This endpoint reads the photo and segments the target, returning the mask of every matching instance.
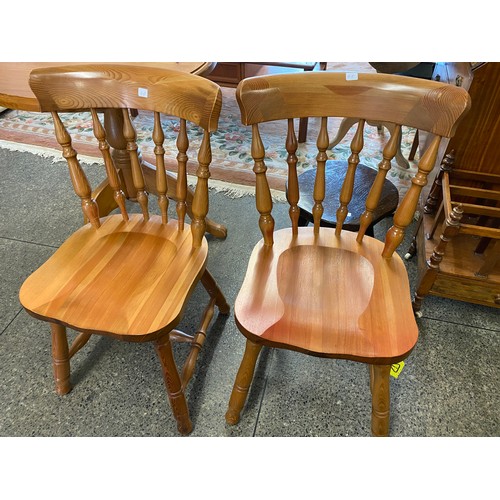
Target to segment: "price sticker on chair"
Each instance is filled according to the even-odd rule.
[[[358,80],[358,73],[356,72],[347,72],[346,75],[346,79],[347,81],[351,81]]]
[[[402,360],[401,362],[394,364],[391,366],[390,375],[395,378],[398,378],[402,371],[405,363]]]
[[[148,89],[139,87],[138,90],[138,96],[140,97],[147,98],[148,96]]]

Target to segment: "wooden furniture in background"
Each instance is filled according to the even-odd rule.
[[[412,219],[422,187],[435,163],[441,137],[453,135],[457,123],[470,106],[469,95],[462,89],[435,82],[381,74],[360,74],[358,80],[348,80],[346,73],[308,72],[304,73],[251,78],[240,82],[237,92],[243,123],[252,126],[253,137],[251,150],[256,178],[256,202],[263,239],[254,247],[243,284],[235,302],[235,318],[238,328],[246,338],[246,347],[230,398],[225,420],[230,424],[237,423],[246,400],[258,356],[263,346],[288,349],[316,356],[347,359],[370,365],[372,397],[372,434],[386,436],[389,432],[389,374],[391,365],[405,359],[416,345],[418,331],[412,308],[409,283],[404,263],[395,251],[403,239],[405,229]],[[434,140],[421,159],[411,186],[394,214],[394,225],[387,231],[385,243],[366,235],[373,213],[379,202],[386,174],[396,153],[402,124],[434,133]],[[327,128],[328,117],[358,118],[358,127],[351,144],[351,156],[341,191],[335,229],[320,226],[324,208],[326,150],[329,144]],[[287,150],[289,171],[287,196],[290,206],[291,227],[274,231],[273,206],[266,174],[265,149],[259,133],[259,123],[275,120],[288,120]],[[384,149],[377,175],[367,196],[358,232],[343,231],[343,224],[349,209],[360,152],[363,147],[363,128],[367,120],[397,123]],[[321,125],[318,137],[317,173],[314,188],[313,227],[299,227],[299,191],[296,168],[298,143],[293,121],[304,116],[320,117]]]
[[[424,62],[419,63],[415,62],[370,62],[369,64],[379,73],[395,74],[403,76],[408,76],[418,78],[431,79],[435,64]],[[410,168],[409,160],[413,160],[418,146],[418,130],[416,130],[414,139],[408,160],[403,155],[401,151],[401,144],[398,148],[395,159],[399,166],[406,169]],[[337,144],[341,142],[348,132],[355,124],[357,120],[351,119],[344,119],[339,126],[336,136],[329,145],[329,149],[333,149]],[[370,125],[376,126],[381,133],[383,125],[392,133],[393,124],[389,123],[380,124],[374,123],[370,123]]]
[[[90,222],[71,235],[53,255],[22,284],[19,301],[33,317],[51,323],[53,366],[57,392],[62,395],[70,391],[70,359],[88,340],[93,333],[131,342],[154,342],[163,370],[166,387],[179,432],[187,435],[192,429],[184,391],[194,371],[196,360],[216,305],[223,314],[230,312],[228,304],[206,267],[208,248],[205,234],[208,205],[208,180],[211,157],[210,132],[216,130],[221,106],[220,88],[216,84],[198,76],[155,68],[138,68],[134,66],[96,64],[34,70],[31,75],[30,84],[39,101],[41,110],[52,112],[56,136],[68,165],[75,192],[81,200],[82,213]],[[91,109],[94,133],[104,160],[109,184],[121,213],[101,218],[89,184],[80,165],[69,135],[58,112]],[[99,114],[101,108],[112,109],[122,114],[127,151],[130,157],[133,180],[142,214],[127,213],[123,188]],[[128,109],[154,111],[155,124],[152,138],[156,145],[156,180],[160,215],[150,214],[146,183],[141,169],[135,132]],[[161,114],[178,117],[180,130],[178,136],[177,220],[169,220],[166,175],[164,164],[164,135],[161,123]],[[204,137],[198,153],[198,179],[192,206],[193,219],[190,227],[185,221],[187,185],[186,165],[188,142],[186,127],[188,120],[203,129]],[[198,281],[204,286],[211,299],[203,314],[199,329],[193,336],[174,329],[180,321],[191,293]],[[189,342],[191,346],[180,377],[175,364],[171,341]],[[66,326],[80,333],[68,348]]]
[[[419,313],[424,295],[435,295],[489,306],[498,307],[500,296],[499,262],[495,258],[499,251],[498,245],[493,245],[498,233],[498,214],[498,185],[496,180],[500,173],[500,63],[437,63],[433,79],[467,88],[472,100],[471,110],[460,124],[453,138],[444,141],[437,159],[443,164],[441,169],[437,168],[433,181],[423,195],[421,216],[413,242],[406,258],[418,253],[417,293],[414,308]],[[462,205],[462,217],[451,208],[457,208],[456,202],[463,201],[463,196],[455,189],[447,190],[441,182],[445,172],[451,183],[458,182],[478,187],[484,186],[493,193],[482,199],[476,195],[465,199],[465,203],[477,205],[472,213],[466,204]],[[425,135],[421,140],[421,150],[425,150],[433,138]],[[485,232],[492,238],[487,247],[482,245],[478,248],[478,243],[487,241],[482,238]],[[493,218],[488,222],[483,218],[475,219],[476,211]],[[439,210],[444,191],[446,217]],[[484,273],[483,265],[487,265],[488,273]],[[457,233],[449,240],[450,234]]]
[[[79,63],[54,63],[40,62],[0,63],[0,105],[13,109],[38,112],[42,109],[28,84],[31,70],[38,68],[50,67],[56,65],[75,65]],[[104,122],[108,141],[111,147],[111,153],[123,179],[125,197],[136,200],[136,192],[132,178],[132,173],[129,155],[126,149],[126,141],[123,135],[123,120],[121,114],[112,109],[105,109],[104,114]],[[213,68],[216,63],[198,62],[168,63],[125,63],[137,67],[137,71],[145,71],[149,68],[172,70],[203,76],[207,75]],[[106,215],[117,208],[110,185],[106,181],[101,185],[97,187],[93,195],[99,207],[100,215]],[[156,194],[155,166],[140,158],[147,189],[150,193]],[[227,230],[225,226],[207,218],[207,231],[216,237],[224,239],[227,235]],[[176,180],[174,175],[167,171],[168,196],[175,199],[176,193]],[[193,192],[188,188],[187,197],[187,214],[191,217],[191,206],[193,199]]]
[[[206,77],[222,86],[232,87],[236,87],[240,81],[248,77],[277,72],[283,72],[300,70],[307,71],[312,71],[316,68],[322,70],[326,70],[326,62],[229,62],[217,62],[216,66]],[[298,143],[306,142],[307,138],[308,118],[302,118],[299,123],[299,130]]]
[[[415,312],[420,312],[423,299],[428,293],[495,307],[500,307],[500,228],[500,175],[496,174],[457,169],[453,168],[454,156],[450,154],[445,157],[440,174],[436,179],[428,199],[421,222],[421,230],[425,238],[425,245],[419,253],[419,279],[413,305]],[[435,202],[439,203],[439,208],[435,211]]]
[[[347,172],[348,164],[344,161],[327,160],[325,167],[325,200],[323,204],[323,213],[321,219],[321,225],[327,227],[336,227],[336,211],[343,181]],[[365,208],[365,201],[369,191],[376,177],[376,171],[362,164],[358,164],[355,177],[353,191],[349,207],[349,211],[343,224],[343,228],[352,231],[358,231],[360,226],[360,220]],[[310,169],[298,176],[299,188],[299,197],[298,206],[300,210],[299,226],[305,226],[313,221],[313,210],[315,203],[313,192],[316,174],[315,169]],[[399,193],[393,183],[385,179],[383,185],[380,200],[372,215],[372,220],[366,231],[367,235],[374,236],[373,228],[379,221],[393,213],[397,207],[399,200]]]

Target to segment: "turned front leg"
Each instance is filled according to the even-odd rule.
[[[239,369],[236,378],[229,402],[228,409],[225,416],[227,423],[233,425],[238,423],[240,419],[240,414],[246,400],[253,377],[257,359],[262,347],[262,346],[247,339],[244,355]]]
[[[55,323],[51,323],[52,339],[52,349],[53,371],[56,387],[56,391],[59,395],[63,395],[67,393],[71,390],[70,377],[70,360],[66,329],[64,326]]]
[[[390,406],[390,373],[391,365],[371,365],[370,373],[371,377],[372,401],[372,416],[371,429],[374,436],[389,436]]]
[[[188,434],[193,430],[185,397],[173,355],[168,333],[155,342],[155,348],[160,359],[162,366],[164,380],[172,410],[177,423],[178,430],[182,434]]]

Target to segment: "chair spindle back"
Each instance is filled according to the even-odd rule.
[[[252,126],[252,154],[256,179],[256,205],[260,215],[259,224],[266,247],[273,244],[274,220],[272,216],[272,199],[266,176],[265,152],[259,129],[259,123],[277,120],[287,120],[288,125],[285,145],[287,150],[288,178],[287,198],[290,205],[289,211],[293,235],[298,233],[299,207],[299,188],[297,172],[297,140],[294,127],[294,118],[316,117],[320,119],[320,128],[317,140],[316,173],[313,196],[314,200],[313,210],[314,232],[319,234],[325,196],[325,166],[329,141],[327,127],[329,117],[342,117],[357,118],[358,125],[350,146],[351,151],[338,202],[335,236],[340,238],[353,193],[356,169],[364,146],[365,122],[390,123],[391,135],[384,147],[377,174],[365,200],[365,209],[361,217],[357,240],[361,244],[364,236],[373,219],[373,213],[379,202],[385,178],[398,149],[403,125],[432,133],[434,137],[418,164],[418,170],[412,179],[410,187],[395,212],[393,226],[387,231],[383,258],[390,258],[403,239],[405,229],[411,221],[417,206],[419,196],[436,161],[441,137],[451,137],[462,117],[470,107],[470,98],[464,89],[437,82],[386,74],[359,74],[353,81],[344,73],[325,72],[275,75],[249,78],[240,82],[236,94],[244,124]]]
[[[187,121],[203,128],[203,139],[198,152],[197,182],[192,207],[193,218],[191,226],[194,247],[199,247],[205,232],[205,218],[208,212],[208,182],[211,159],[210,133],[216,129],[221,108],[221,92],[219,86],[209,80],[185,73],[138,66],[93,64],[48,68],[33,71],[30,78],[30,86],[40,102],[42,111],[50,111],[53,117],[56,137],[63,150],[63,156],[67,161],[74,190],[80,198],[84,217],[96,228],[100,228],[99,209],[92,195],[92,189],[79,161],[70,136],[58,113],[90,109],[94,134],[103,159],[109,185],[124,221],[128,221],[124,190],[99,113],[111,110],[121,110],[123,122],[123,135],[130,160],[133,183],[144,221],[148,221],[150,217],[147,184],[141,166],[137,136],[130,114],[131,108],[153,112],[154,122],[152,136],[156,168],[155,191],[157,192],[159,209],[163,223],[168,223],[168,186],[165,168],[165,134],[162,126],[161,114],[179,118],[179,129],[176,144],[178,150],[177,159],[178,180],[176,194],[177,201],[178,229],[184,231],[186,209],[188,149]]]

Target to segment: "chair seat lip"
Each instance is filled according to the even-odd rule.
[[[344,231],[340,238],[336,239],[334,228],[321,228],[319,237],[314,237],[314,229],[310,227],[301,227],[297,236],[293,237],[290,228],[280,229],[274,233],[274,246],[265,248],[262,239],[255,247],[249,262],[246,276],[235,302],[234,313],[237,326],[246,337],[255,342],[265,345],[295,350],[316,356],[348,359],[376,364],[384,364],[400,361],[408,356],[416,344],[418,336],[418,329],[411,305],[411,299],[407,274],[402,259],[395,253],[391,259],[384,259],[381,255],[384,243],[373,238],[365,237],[361,245],[355,242],[356,233]],[[276,271],[278,261],[283,252],[295,245],[300,246],[310,245],[315,246],[329,246],[350,252],[356,249],[358,253],[368,259],[374,267],[374,272],[380,275],[376,290],[382,290],[388,294],[382,301],[374,302],[370,299],[370,306],[362,312],[368,314],[364,328],[360,328],[355,333],[358,338],[356,349],[335,339],[328,340],[329,349],[324,349],[325,341],[309,342],[303,339],[295,340],[300,336],[290,337],[290,331],[277,332],[272,330],[276,323],[285,318],[283,306],[271,278]],[[310,335],[335,335],[339,338],[346,335],[354,335],[348,331],[334,330],[331,325],[321,325],[321,333],[311,329]],[[390,314],[374,313],[372,304],[386,303],[399,313],[399,317],[393,319]],[[258,297],[255,291],[256,283],[264,292]],[[387,341],[380,338],[385,332],[384,325],[387,329]],[[271,304],[267,308],[267,319],[263,304]],[[312,312],[303,309],[304,316]],[[396,286],[397,292],[393,292],[392,285]],[[254,276],[263,269],[259,277]],[[262,316],[256,317],[259,310]],[[396,326],[397,332],[391,331]]]
[[[161,217],[154,215],[146,222],[142,221],[142,215],[132,214],[129,221],[123,221],[119,214],[101,218],[102,225],[98,230],[89,225],[81,227],[67,239],[51,257],[26,279],[20,289],[19,296],[21,303],[28,313],[36,318],[57,323],[82,332],[95,333],[126,338],[131,341],[140,341],[156,337],[166,330],[174,328],[179,321],[187,300],[199,279],[205,270],[208,252],[207,240],[203,238],[201,248],[192,249],[192,239],[190,226],[186,224],[183,231],[177,231],[177,221],[173,220],[166,224],[162,224]],[[99,240],[107,236],[129,232],[139,236],[144,235],[149,238],[162,238],[166,240],[170,249],[178,245],[177,250],[172,249],[171,261],[175,268],[183,269],[183,262],[175,263],[175,259],[190,260],[191,271],[184,276],[181,271],[176,271],[169,277],[170,270],[161,273],[162,259],[166,265],[165,257],[151,254],[147,259],[155,265],[150,267],[132,256],[128,259],[120,259],[118,272],[123,273],[130,269],[141,275],[141,282],[159,283],[141,304],[141,309],[147,311],[149,302],[154,301],[162,304],[168,302],[170,290],[175,303],[172,308],[156,313],[158,317],[149,317],[154,313],[144,312],[147,321],[143,327],[138,327],[140,317],[127,309],[134,299],[133,295],[124,300],[123,288],[127,285],[107,287],[106,292],[115,290],[120,296],[120,300],[100,298],[101,300],[123,316],[123,320],[114,323],[105,317],[82,315],[82,319],[73,320],[70,311],[75,310],[80,306],[71,307],[72,295],[68,294],[68,307],[60,310],[50,304],[57,299],[59,291],[55,286],[52,301],[50,300],[51,290],[47,291],[47,295],[40,299],[38,293],[57,267],[62,266],[61,280],[67,284],[71,281],[70,274],[78,271],[80,264],[76,259],[90,259],[90,254],[85,253],[98,245]],[[75,248],[81,248],[81,256],[76,256],[68,262],[68,257]],[[106,306],[95,301],[96,311]],[[99,288],[102,297],[108,296]],[[147,273],[157,273],[153,276]]]

